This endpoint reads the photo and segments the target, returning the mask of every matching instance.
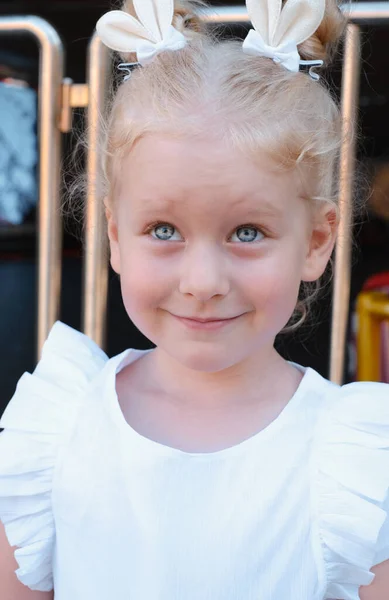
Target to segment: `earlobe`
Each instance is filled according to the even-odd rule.
[[[338,226],[338,221],[337,212],[335,208],[327,206],[326,210],[321,211],[321,215],[316,219],[312,229],[308,252],[304,266],[302,276],[302,281],[310,282],[318,280],[324,273],[335,245]]]
[[[105,207],[105,213],[107,221],[107,231],[109,240],[110,252],[110,263],[113,269],[116,273],[120,275],[120,252],[118,238],[118,230],[114,214],[108,204],[104,201]]]

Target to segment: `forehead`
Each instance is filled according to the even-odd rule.
[[[130,203],[133,209],[154,209],[161,207],[173,210],[177,207],[184,209],[196,209],[207,212],[211,209],[227,210],[259,208],[277,213],[285,207],[285,203],[299,195],[299,182],[295,172],[282,170],[266,155],[260,156],[255,163],[249,156],[216,139],[181,139],[150,135],[139,140],[129,154],[123,161],[119,189],[120,199]]]

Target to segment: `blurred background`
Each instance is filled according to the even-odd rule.
[[[38,162],[37,139],[37,101],[39,56],[36,42],[25,35],[0,36],[0,414],[12,395],[17,381],[25,370],[32,372],[36,362],[36,337],[37,291],[36,278]],[[356,298],[364,287],[389,288],[389,54],[387,50],[388,26],[363,27],[363,64],[360,89],[360,114],[361,142],[358,151],[358,175],[357,196],[367,198],[366,211],[355,225],[348,344],[345,379],[351,382],[355,377],[354,313]],[[60,34],[66,50],[65,75],[77,83],[86,83],[86,54],[88,42],[99,17],[112,7],[112,2],[105,0],[0,0],[0,15],[37,15],[49,21]],[[298,333],[278,340],[278,346],[285,357],[315,369],[328,378],[331,305],[331,293],[322,296],[317,305],[314,329],[311,324]],[[69,216],[64,219],[63,265],[60,319],[71,326],[80,329],[83,248],[80,239],[80,226]],[[130,347],[145,349],[153,346],[131,324],[122,306],[118,277],[110,270],[109,280],[108,331],[106,350],[110,356]],[[341,76],[341,62],[334,65],[328,75],[335,94],[339,95]],[[74,147],[74,135],[63,134],[64,156],[68,157]],[[75,126],[82,127],[83,112],[80,108],[75,115]],[[242,34],[242,30],[229,25],[225,36]],[[215,6],[244,4],[244,2],[209,2]]]

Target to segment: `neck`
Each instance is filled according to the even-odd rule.
[[[162,348],[158,347],[142,360],[148,361],[146,368],[148,387],[155,389],[155,393],[161,393],[172,403],[188,409],[213,410],[239,407],[257,404],[259,399],[264,401],[273,399],[284,393],[292,395],[301,380],[301,373],[281,357],[273,347],[251,355],[244,361],[218,372],[204,372],[190,369],[165,352]]]

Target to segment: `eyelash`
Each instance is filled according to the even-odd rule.
[[[175,226],[170,223],[166,222],[157,221],[149,225],[145,231],[145,235],[149,235],[158,226],[164,225],[168,225],[177,230]],[[256,230],[266,238],[266,233],[262,229],[255,225],[250,223],[249,223],[238,226],[234,231],[235,232],[240,229],[251,228]],[[252,242],[239,242],[242,244],[247,244],[251,245],[258,242],[263,240],[255,240]],[[161,240],[157,238],[153,237],[157,241],[163,242],[165,241],[169,242],[171,240]]]

